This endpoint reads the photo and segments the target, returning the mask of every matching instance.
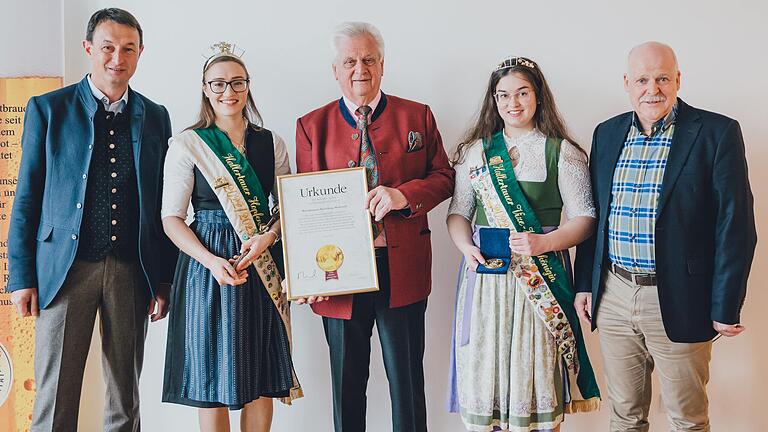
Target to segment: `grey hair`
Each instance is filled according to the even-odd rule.
[[[368,35],[375,41],[381,57],[383,58],[385,53],[385,45],[384,40],[379,30],[372,24],[365,22],[350,21],[339,24],[334,31],[332,41],[332,48],[334,56],[334,60],[338,55],[338,48],[340,40],[347,38],[353,38]]]

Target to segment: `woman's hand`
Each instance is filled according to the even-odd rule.
[[[239,272],[235,270],[234,265],[228,260],[217,256],[213,256],[203,265],[210,270],[214,277],[220,285],[229,285],[236,286],[244,284],[247,280],[248,274],[245,270]]]
[[[241,255],[246,254],[239,261],[236,268],[237,271],[241,271],[248,268],[265,250],[275,242],[278,235],[271,231],[268,231],[263,234],[258,234],[243,242],[240,252]]]
[[[473,244],[470,244],[463,247],[461,251],[464,257],[465,262],[469,269],[475,272],[479,264],[485,265],[485,259],[482,254],[479,248]]]
[[[525,232],[520,233],[516,232],[511,232],[510,234],[509,243],[511,251],[520,255],[537,256],[554,250],[549,245],[548,237],[544,234],[537,234]]]

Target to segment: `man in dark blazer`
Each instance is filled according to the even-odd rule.
[[[298,119],[296,135],[296,158],[299,173],[360,166],[366,166],[369,186],[368,207],[373,219],[380,292],[338,296],[312,305],[315,312],[322,315],[326,337],[330,349],[335,431],[356,432],[365,430],[366,391],[369,372],[370,340],[374,323],[378,331],[389,382],[394,431],[420,432],[426,430],[426,413],[423,368],[426,299],[431,290],[431,246],[427,212],[449,197],[453,189],[454,172],[449,164],[435,120],[427,105],[384,94],[380,89],[384,60],[384,44],[378,29],[367,23],[342,23],[334,37],[336,52],[333,70],[344,96]]]
[[[677,98],[680,80],[675,54],[669,46],[650,41],[631,50],[624,82],[634,110],[603,122],[594,131],[590,168],[598,219],[597,233],[578,247],[575,270],[577,294],[575,304],[581,318],[599,330],[609,397],[612,403],[611,431],[647,431],[652,369],[658,368],[661,391],[673,431],[709,431],[707,389],[712,338],[717,335],[736,336],[744,330],[739,320],[756,241],[753,201],[748,178],[744,144],[738,122],[722,115],[694,108]]]
[[[104,376],[107,385],[104,424],[106,431],[135,431],[140,429],[138,388],[148,313],[154,321],[163,318],[168,310],[167,294],[178,252],[163,233],[160,218],[162,170],[171,128],[167,110],[129,88],[128,83],[135,70],[143,47],[141,26],[131,14],[121,9],[103,9],[91,16],[83,45],[91,64],[91,73],[78,83],[30,100],[26,109],[20,171],[9,231],[9,289],[20,316],[37,316],[35,354],[36,398],[33,411],[32,431],[76,431],[84,368],[97,310],[100,314]]]

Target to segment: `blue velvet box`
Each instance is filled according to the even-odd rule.
[[[479,264],[476,270],[477,273],[495,274],[504,274],[508,271],[510,264],[511,252],[509,242],[510,230],[506,228],[479,228],[480,250],[486,261],[494,259],[499,260],[504,264],[496,268],[489,268],[481,264]]]

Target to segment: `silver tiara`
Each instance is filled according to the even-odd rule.
[[[230,57],[241,58],[245,51],[244,49],[239,48],[234,44],[223,41],[219,42],[211,45],[209,48],[212,54],[208,56],[205,62],[203,70],[207,69],[208,65],[215,59],[221,57]]]
[[[536,65],[533,61],[523,57],[511,56],[506,58],[500,63],[496,67],[496,71],[503,69],[509,68],[520,65],[527,67],[531,69],[536,69]]]

